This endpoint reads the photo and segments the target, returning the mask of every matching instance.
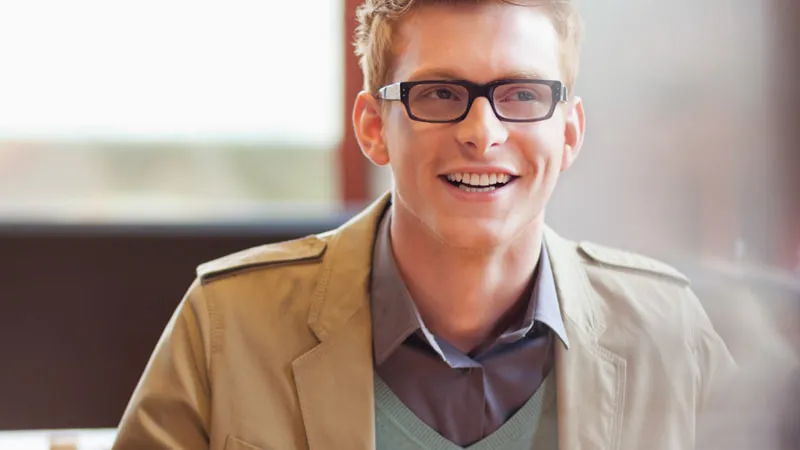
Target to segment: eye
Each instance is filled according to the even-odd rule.
[[[519,89],[512,92],[506,94],[506,99],[509,101],[520,101],[525,102],[538,100],[538,96],[536,92],[532,90]]]
[[[421,97],[432,100],[458,100],[459,98],[458,94],[453,88],[446,86],[438,86],[436,87],[432,87],[428,89],[422,93]]]
[[[437,97],[441,99],[448,99],[452,98],[454,94],[450,90],[442,88],[434,91],[434,92],[436,96]]]

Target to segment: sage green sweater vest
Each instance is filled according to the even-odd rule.
[[[510,418],[497,430],[482,440],[466,448],[472,450],[557,450],[557,424],[555,379],[551,372],[533,396]],[[375,387],[376,450],[462,450],[463,448],[444,438],[420,419],[408,408],[401,401],[379,377],[375,375]]]

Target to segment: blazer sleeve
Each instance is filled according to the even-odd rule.
[[[139,449],[173,449],[180,448],[209,449],[210,392],[209,375],[211,351],[211,326],[208,306],[200,281],[195,281],[180,303],[161,336],[127,407],[121,420],[116,441],[112,448],[116,450]]]

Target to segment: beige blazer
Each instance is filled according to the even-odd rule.
[[[124,414],[114,449],[317,450],[367,450],[375,448],[371,330],[368,293],[372,248],[377,222],[389,199],[384,197],[338,230],[293,241],[254,248],[201,265],[196,279],[166,328]],[[556,366],[560,449],[690,449],[695,438],[695,421],[721,368],[732,363],[727,349],[713,329],[685,277],[671,267],[643,257],[587,243],[575,244],[547,230],[545,235],[570,346],[567,350],[557,339]]]

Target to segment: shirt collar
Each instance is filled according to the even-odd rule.
[[[370,290],[374,358],[377,365],[381,365],[394,351],[401,344],[414,333],[421,330],[431,345],[438,349],[435,339],[431,339],[432,335],[428,332],[408,291],[399,273],[391,245],[390,233],[391,207],[388,207],[380,221],[373,251],[372,270]]]
[[[373,251],[370,291],[371,311],[373,330],[373,351],[376,365],[380,365],[410,336],[419,330],[431,346],[444,360],[448,359],[436,339],[426,327],[399,273],[391,246],[390,232],[391,208],[389,206],[380,221]],[[541,255],[534,280],[534,287],[524,317],[509,330],[501,334],[499,340],[512,342],[526,336],[533,330],[537,322],[546,325],[561,339],[565,346],[569,347],[567,336],[564,326],[553,275],[546,246],[542,245]]]
[[[541,254],[539,262],[538,276],[535,283],[532,301],[534,305],[534,320],[545,324],[555,333],[567,348],[569,348],[569,343],[563,320],[554,277],[547,248],[545,245],[542,245]]]

